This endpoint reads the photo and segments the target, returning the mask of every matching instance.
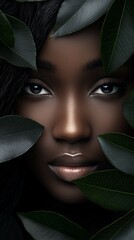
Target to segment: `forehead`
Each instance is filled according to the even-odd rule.
[[[41,51],[39,57],[40,60],[48,61],[52,63],[58,67],[65,65],[69,67],[70,71],[73,66],[73,69],[78,68],[82,65],[86,64],[85,63],[99,58],[100,54],[100,28],[97,24],[93,24],[93,25],[89,27],[74,34],[67,36],[56,38],[48,38]]]
[[[41,50],[38,58],[41,62],[45,62],[45,70],[50,67],[46,67],[46,63],[50,63],[49,66],[51,65],[55,68],[57,73],[63,76],[67,76],[68,79],[73,78],[77,73],[78,75],[80,71],[84,66],[89,65],[88,70],[93,70],[95,71],[90,71],[90,75],[102,71],[104,75],[104,68],[97,68],[101,66],[100,61],[101,54],[100,53],[100,34],[101,30],[102,22],[99,21],[78,32],[71,35],[56,38],[52,38],[48,37],[47,40]],[[121,78],[125,75],[129,75],[129,77],[133,77],[134,73],[134,68],[129,65],[131,64],[125,64],[115,72],[111,75],[119,75]],[[43,69],[44,65],[40,67]]]

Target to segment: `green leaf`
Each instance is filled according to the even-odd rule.
[[[104,170],[106,171],[95,172],[83,178],[78,179],[74,181],[73,181],[80,189],[85,195],[88,199],[97,204],[105,208],[111,209],[114,210],[130,210],[134,209],[134,179],[132,176],[124,174],[116,170]]]
[[[0,163],[8,161],[19,156],[23,154],[31,148],[35,143],[41,135],[43,128],[41,125],[34,121],[23,117],[10,115],[5,117],[0,118]]]
[[[98,232],[96,235],[89,239],[92,240],[125,240],[133,240],[134,238],[134,211],[133,211],[131,212],[130,212],[113,223],[111,224],[107,227]]]
[[[98,137],[100,144],[103,150],[103,151],[114,167],[115,167],[121,171],[128,174],[134,175],[134,138],[126,135],[125,134],[115,133],[107,133]]]
[[[0,41],[1,41],[9,47],[14,47],[15,42],[14,33],[11,25],[6,17],[2,12],[0,9]]]
[[[133,129],[134,127],[134,88],[131,93],[130,93],[123,106],[124,114],[128,122]]]
[[[36,2],[45,1],[49,1],[47,0],[15,0],[18,2]]]
[[[14,48],[10,48],[1,42],[0,43],[0,57],[4,59],[14,65],[22,67],[27,67],[32,68],[36,70],[36,50],[32,35],[28,27],[24,23],[17,19],[8,15],[6,15],[13,29],[15,38],[15,43]]]
[[[76,224],[59,214],[53,212],[45,211],[38,211],[36,212],[22,213],[18,214],[27,231],[29,232],[34,239],[39,240],[49,239],[54,240],[67,239],[88,240],[90,236],[88,232]]]
[[[65,0],[62,5],[60,9],[58,14],[56,23],[54,27],[52,37],[57,37],[67,35],[80,30],[86,27],[94,22],[102,16],[108,9],[111,5],[113,1],[114,0],[105,0],[101,1],[95,0],[76,0],[78,1],[70,0]]]
[[[110,73],[114,71],[120,67],[121,65],[125,63],[134,52],[134,1],[132,0],[115,0],[114,3],[107,14],[102,30],[101,41],[101,53],[104,64],[104,66],[107,72]]]

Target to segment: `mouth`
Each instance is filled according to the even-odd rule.
[[[93,160],[87,158],[87,157],[80,153],[74,154],[65,153],[57,157],[49,164],[49,168],[60,178],[65,181],[70,182],[77,179],[82,177],[97,170],[98,168],[98,163]]]

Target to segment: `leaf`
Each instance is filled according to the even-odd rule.
[[[114,167],[125,173],[129,174],[134,175],[134,138],[126,135],[125,134],[115,133],[108,133],[98,137],[99,141],[103,151]]]
[[[42,240],[47,239],[54,240],[67,239],[88,240],[90,236],[88,232],[76,224],[59,214],[53,212],[45,211],[35,211],[37,212],[22,213],[18,214],[26,229],[31,235],[31,236],[37,240]]]
[[[134,211],[130,212],[113,223],[111,224],[107,227],[98,232],[96,235],[89,239],[92,240],[102,240],[100,239],[107,240],[133,240],[134,238]]]
[[[14,33],[11,25],[6,17],[2,12],[0,9],[0,41],[1,41],[5,44],[10,47],[14,47],[15,40],[14,35]]]
[[[45,1],[49,1],[47,0],[15,0],[18,2],[36,2]]]
[[[61,6],[61,7],[58,14],[56,23],[53,30],[52,37],[57,37],[67,35],[73,33],[82,29],[86,27],[94,22],[102,16],[108,9],[111,5],[113,1],[114,0],[105,0],[101,1],[95,0],[76,0],[78,1],[70,0],[65,0]]]
[[[108,12],[103,25],[101,39],[101,53],[105,69],[109,74],[117,69],[128,60],[130,56],[134,53],[134,18],[134,1],[132,0],[116,0]]]
[[[131,93],[129,95],[127,99],[126,99],[124,104],[123,107],[125,117],[132,128],[134,128],[134,88]]]
[[[134,179],[132,176],[124,174],[116,170],[104,170],[99,172],[95,172],[83,178],[78,179],[73,181],[80,189],[85,195],[88,199],[104,208],[115,210],[130,210],[134,209]]]
[[[23,154],[31,148],[35,143],[41,135],[43,128],[41,125],[32,120],[18,116],[10,116],[12,115],[0,118],[0,163],[8,161],[19,156]]]
[[[6,15],[13,29],[15,38],[15,43],[14,48],[10,48],[1,42],[0,43],[0,57],[4,59],[14,65],[22,67],[27,67],[32,68],[36,70],[36,50],[32,35],[26,24],[17,19],[8,15]]]

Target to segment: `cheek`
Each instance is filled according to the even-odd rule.
[[[93,104],[92,109],[94,109],[94,111],[92,111],[92,126],[94,133],[94,135],[97,135],[102,134],[108,132],[121,132],[128,133],[132,130],[131,129],[128,124],[124,117],[123,112],[122,101],[112,101],[111,103],[109,102],[104,102],[100,101],[98,105],[97,101],[94,103]]]
[[[56,107],[54,101],[53,102],[50,98],[49,100],[43,101],[40,100],[32,101],[23,100],[19,102],[17,107],[16,109],[16,113],[20,115],[31,119],[38,122],[39,123],[44,126],[47,126],[52,125],[52,122],[54,118],[55,112]]]
[[[39,123],[44,126],[44,131],[42,135],[30,153],[29,158],[30,160],[30,157],[33,164],[33,159],[38,159],[38,166],[40,169],[40,164],[42,164],[42,160],[44,163],[44,158],[41,158],[41,156],[44,156],[44,151],[45,153],[45,159],[49,159],[53,153],[54,152],[50,150],[51,148],[55,150],[53,151],[56,151],[54,147],[54,141],[52,137],[52,131],[55,120],[57,116],[57,108],[58,110],[57,102],[52,99],[49,99],[45,101],[28,101],[24,99],[18,103],[18,107],[16,109],[16,113],[20,115],[31,119]],[[40,154],[40,159],[39,156],[39,152]],[[36,165],[36,160],[35,163]]]

